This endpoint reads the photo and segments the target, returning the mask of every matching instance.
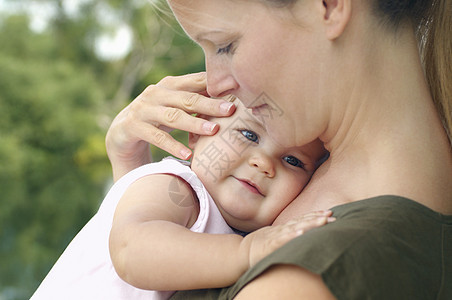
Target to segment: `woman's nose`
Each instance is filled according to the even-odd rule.
[[[228,64],[220,61],[221,57],[217,59],[206,59],[207,86],[207,90],[208,94],[212,97],[221,97],[231,93],[234,90],[238,89],[238,84],[230,71],[230,68]]]
[[[272,178],[275,176],[275,168],[273,160],[267,155],[263,154],[256,154],[258,155],[254,155],[249,158],[249,165],[258,169],[259,172],[265,173],[266,176]]]

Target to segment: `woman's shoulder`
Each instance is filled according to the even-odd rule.
[[[413,200],[399,196],[391,195],[384,195],[340,205],[332,208],[333,214],[340,222],[332,223],[330,229],[334,231],[336,236],[338,230],[341,236],[345,236],[349,232],[353,232],[354,235],[360,233],[361,238],[365,238],[370,234],[377,234],[383,237],[391,238],[395,235],[403,235],[413,232],[422,233],[438,230],[444,225],[452,225],[452,215],[444,215],[433,210]],[[397,227],[397,230],[392,230]]]
[[[191,298],[191,292],[177,293],[175,299],[232,299],[249,283],[276,266],[295,266],[321,277],[327,287],[337,299],[447,299],[452,292],[452,267],[452,259],[443,255],[452,249],[452,216],[444,216],[412,200],[398,196],[386,195],[349,203],[332,208],[337,220],[322,227],[313,229],[293,240],[265,258],[244,274],[233,286],[223,289],[197,291],[196,297]]]
[[[442,269],[444,246],[444,224],[452,224],[452,217],[439,214],[409,199],[396,196],[382,196],[338,206],[332,209],[337,221],[312,230],[295,239],[270,255],[250,270],[232,287],[223,291],[225,298],[231,298],[246,284],[273,266],[283,264],[297,266],[321,276],[327,286],[338,299],[383,299],[418,298],[429,299],[437,295],[446,276],[451,277],[451,269]]]
[[[441,222],[445,221],[446,222],[452,218],[452,214],[448,216],[435,211],[420,203],[405,197],[394,195],[384,195],[356,201],[336,206],[331,209],[336,213],[342,216],[351,215],[357,213],[360,218],[372,216],[379,216],[385,218],[385,219],[393,217],[396,215],[413,214],[420,214],[427,218]],[[388,211],[392,211],[390,215],[388,215]],[[452,201],[452,197],[451,195],[450,201]]]

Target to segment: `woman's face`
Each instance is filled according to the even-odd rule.
[[[322,7],[314,7],[322,1],[299,1],[293,9],[276,8],[265,5],[259,1],[195,0],[168,0],[179,22],[189,36],[202,47],[205,54],[207,77],[207,90],[211,97],[219,97],[229,94],[235,95],[262,120],[269,134],[274,141],[284,147],[299,146],[318,138],[326,126],[326,113],[320,92],[322,88],[319,73],[322,68],[319,62],[322,55],[319,37],[320,27],[316,26],[317,13],[306,13]]]

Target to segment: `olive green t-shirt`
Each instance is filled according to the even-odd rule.
[[[231,299],[249,282],[273,265],[282,264],[297,265],[320,275],[326,285],[337,299],[349,300],[354,299],[430,299],[441,300],[452,299],[452,215],[448,216],[436,212],[414,201],[396,196],[381,196],[338,206],[332,209],[337,220],[327,225],[312,230],[295,239],[262,260],[242,276],[235,284],[228,288],[177,292],[171,299]]]

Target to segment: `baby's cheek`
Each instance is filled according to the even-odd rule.
[[[309,181],[310,177],[307,172],[304,172],[304,174],[294,177],[287,181],[288,183],[285,190],[286,192],[286,196],[288,196],[286,199],[286,204],[288,204],[294,200],[300,193],[302,191]]]
[[[194,173],[196,174],[199,179],[203,184],[210,193],[212,177],[211,179],[209,175],[208,172],[203,172],[202,170],[202,166],[194,159],[191,164],[191,168]]]

